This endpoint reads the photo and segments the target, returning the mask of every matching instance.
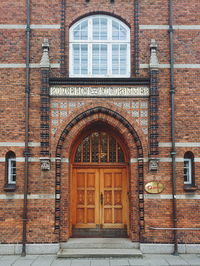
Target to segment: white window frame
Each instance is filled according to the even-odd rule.
[[[184,184],[192,184],[192,159],[188,158],[185,158],[184,161]],[[185,175],[185,169],[188,169],[187,173],[189,174]],[[187,181],[185,181],[185,177],[187,177]]]
[[[8,158],[8,184],[16,184],[16,159],[14,158]],[[15,174],[13,173],[13,169],[15,169]],[[15,166],[13,166],[13,164],[15,161]],[[15,180],[13,180],[13,178],[15,175]]]
[[[77,22],[70,28],[69,35],[69,76],[72,77],[99,77],[108,78],[110,77],[115,78],[130,77],[130,28],[124,23],[118,19],[115,18],[111,16],[105,15],[93,15],[82,19]],[[92,45],[95,44],[103,44],[107,45],[108,56],[107,65],[108,69],[107,74],[92,74]],[[88,74],[74,74],[73,71],[74,67],[73,62],[73,44],[87,44],[88,46]],[[112,45],[114,44],[118,44],[127,45],[126,58],[126,73],[124,74],[112,74]],[[108,39],[106,40],[93,40],[93,30],[92,21],[94,17],[105,18],[107,19],[108,26],[108,30],[107,35],[108,33]],[[82,21],[88,20],[88,40],[74,40],[73,37],[73,32],[75,28],[78,24],[84,22]],[[112,21],[115,21],[125,28],[127,32],[127,36],[126,40],[112,40]]]

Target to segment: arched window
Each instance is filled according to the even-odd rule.
[[[7,185],[14,185],[16,182],[16,157],[14,152],[10,151],[6,154],[6,179],[7,179],[6,181]]]
[[[195,185],[194,170],[194,156],[192,152],[189,151],[184,154],[184,184],[189,185],[193,185],[193,186]]]
[[[96,131],[85,137],[81,143],[78,147],[76,151],[75,158],[75,163],[114,163],[118,162],[118,163],[126,161],[125,160],[123,150],[118,142],[113,136],[109,135],[105,132],[101,131]]]
[[[130,77],[130,30],[128,26],[121,21],[113,17],[105,15],[93,15],[80,20],[71,27],[70,32],[70,76],[73,77]]]

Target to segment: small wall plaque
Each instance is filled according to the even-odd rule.
[[[158,169],[159,164],[159,160],[154,158],[150,158],[152,159],[149,159],[149,171],[157,171]]]
[[[40,158],[41,166],[41,170],[44,171],[49,171],[50,169],[50,159],[48,158]]]
[[[164,185],[162,183],[155,181],[154,181],[147,183],[145,186],[145,191],[150,194],[157,194],[161,193],[164,189]]]

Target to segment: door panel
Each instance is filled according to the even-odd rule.
[[[75,181],[73,185],[76,189],[74,189],[73,197],[73,201],[75,205],[73,216],[74,216],[73,223],[74,225],[74,222],[77,228],[90,227],[90,228],[95,227],[99,220],[98,210],[99,208],[99,204],[98,199],[99,193],[97,188],[99,187],[99,174],[97,170],[95,169],[75,169],[74,172]]]
[[[126,222],[126,209],[127,202],[126,198],[127,196],[126,177],[126,173],[125,169],[102,169],[100,173],[100,189],[104,195],[104,199],[103,203],[101,207],[102,208],[101,223],[103,227],[104,228],[122,228],[125,226]]]
[[[76,228],[94,228],[98,227],[103,228],[124,228],[127,223],[127,176],[125,168],[112,168],[104,169],[98,168],[90,169],[82,168],[84,169],[78,168],[73,170],[73,185],[72,204],[73,208],[72,219],[73,226]]]

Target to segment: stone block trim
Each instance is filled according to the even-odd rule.
[[[50,107],[49,88],[49,69],[42,69],[41,72],[41,95],[40,93],[41,100],[40,111],[41,115],[40,117],[41,121],[40,126],[40,130],[41,148],[40,155],[43,156],[49,156],[49,141],[50,137],[49,132],[50,132],[49,127],[49,122],[50,116],[49,118]]]
[[[150,115],[149,120],[149,137],[150,153],[150,157],[153,157],[159,154],[158,135],[159,129],[159,125],[158,118],[159,120],[158,113],[158,102],[159,98],[158,87],[158,70],[152,70],[150,71],[151,81],[150,89],[149,108],[150,109],[149,111]]]

